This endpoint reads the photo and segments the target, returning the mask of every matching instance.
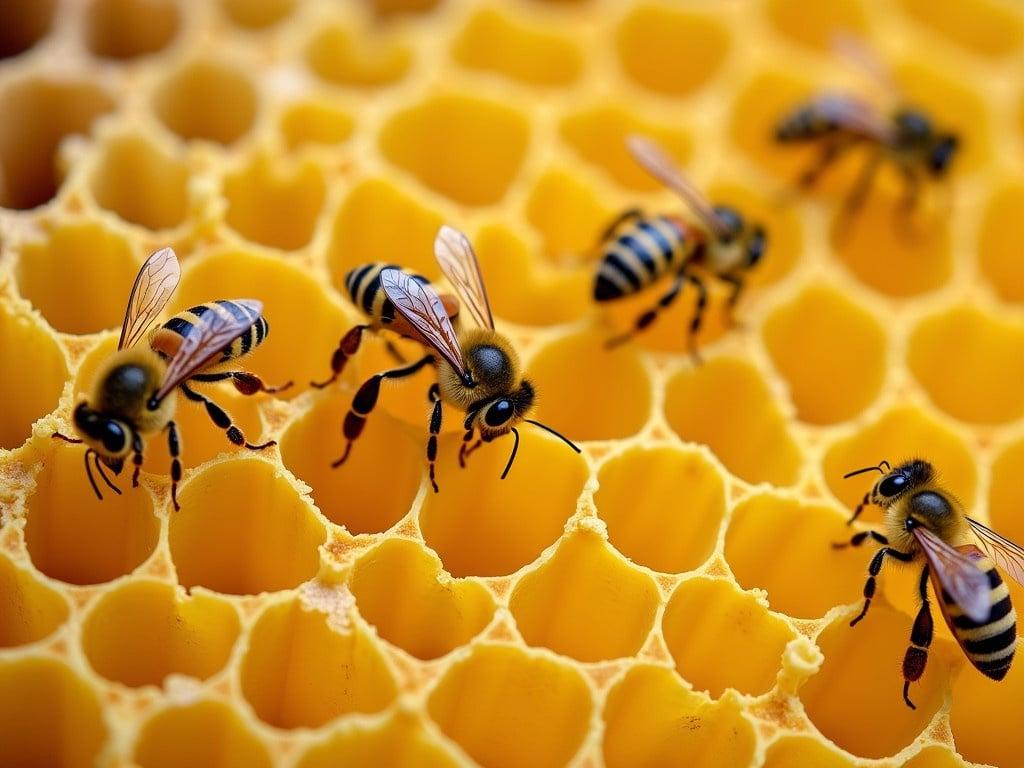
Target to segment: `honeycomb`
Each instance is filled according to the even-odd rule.
[[[924,454],[971,511],[1008,536],[1024,542],[1024,263],[1018,254],[1024,233],[1024,13],[1000,0],[756,0],[721,3],[593,0],[377,0],[363,3],[298,0],[5,0],[0,9],[0,753],[3,766],[600,766],[1024,766],[1024,661],[998,684],[973,671],[942,625],[911,711],[901,701],[899,668],[915,610],[915,573],[888,568],[869,618],[854,628],[869,552],[831,549],[867,482],[840,479],[850,468]],[[430,242],[445,220],[465,229],[476,243],[500,328],[515,341],[541,394],[536,416],[581,443],[582,456],[529,427],[510,477],[499,481],[508,443],[491,444],[458,469],[459,419],[449,413],[440,445],[439,495],[428,492],[424,457],[429,372],[387,389],[348,465],[333,472],[343,414],[359,381],[390,363],[381,339],[370,337],[337,386],[317,392],[337,340],[359,317],[340,292],[345,271],[367,260],[394,260],[438,279]],[[184,274],[172,310],[223,296],[262,298],[273,332],[247,366],[272,383],[298,382],[277,397],[216,393],[251,440],[279,441],[261,454],[234,449],[199,409],[178,408],[186,469],[177,514],[170,511],[166,447],[151,439],[141,487],[97,501],[81,469],[82,448],[51,440],[114,347],[131,280],[146,254],[168,244],[179,252]],[[634,343],[608,352],[603,339],[628,327],[652,293],[600,310],[589,299],[598,234],[615,212],[634,204],[671,212],[681,205],[632,163],[622,143],[630,131],[654,136],[712,196],[766,222],[772,243],[730,330],[717,284],[700,342],[705,364],[690,361],[684,331],[695,302],[690,292]],[[900,180],[885,173],[853,223],[836,213],[860,160],[843,161],[812,194],[796,195],[792,181],[811,156],[770,142],[772,122],[799,99],[822,88],[874,88],[829,51],[835,29],[858,33],[891,64],[902,90],[965,139],[949,184],[932,186],[912,219],[894,227]]]

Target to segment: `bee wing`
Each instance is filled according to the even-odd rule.
[[[984,550],[1014,581],[1024,586],[1024,548],[1009,540],[974,519],[966,518],[969,524],[981,543]]]
[[[180,275],[180,268],[175,252],[168,247],[159,250],[150,255],[143,264],[135,280],[129,297],[118,346],[119,350],[132,346],[139,341],[157,316],[161,313],[169,301],[179,281]]]
[[[831,47],[834,53],[860,70],[882,88],[892,100],[903,99],[903,94],[890,67],[880,58],[875,50],[866,44],[865,40],[848,32],[838,32],[832,36]]]
[[[432,288],[419,282],[401,270],[391,268],[380,271],[381,286],[397,310],[416,330],[427,344],[439,353],[449,362],[459,375],[464,377],[466,372],[458,339],[444,306]]]
[[[183,339],[180,346],[168,364],[164,380],[156,395],[157,401],[161,400],[175,388],[220,355],[237,338],[243,333],[261,316],[263,307],[262,302],[250,299],[237,299],[230,303],[244,311],[238,315],[215,303],[208,305],[210,309]]]
[[[981,571],[971,558],[948,544],[930,530],[919,525],[912,528],[912,532],[920,545],[939,583],[966,615],[975,622],[985,622],[990,615],[989,590],[989,583],[987,575]]]
[[[457,292],[460,299],[468,306],[476,321],[483,328],[494,329],[494,323],[477,257],[471,243],[463,232],[444,224],[440,229],[434,243],[435,256],[444,274]]]
[[[878,109],[868,102],[846,94],[822,93],[808,104],[820,117],[851,133],[884,142],[890,141],[892,137],[892,127],[890,122]]]
[[[710,230],[720,237],[724,237],[730,234],[728,226],[721,220],[708,200],[684,175],[676,166],[674,162],[655,142],[642,136],[633,134],[627,137],[626,141],[628,149],[636,161],[641,165],[654,177],[681,196],[684,200],[701,219]]]

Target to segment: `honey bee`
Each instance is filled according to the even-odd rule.
[[[767,235],[762,226],[749,222],[734,208],[723,205],[712,205],[683,175],[664,152],[653,142],[640,136],[629,136],[627,146],[634,158],[653,176],[681,196],[700,221],[696,226],[675,215],[648,215],[637,209],[626,210],[614,220],[601,237],[603,252],[593,288],[594,301],[607,302],[634,294],[670,273],[676,275],[667,291],[660,296],[656,304],[638,317],[631,330],[608,340],[607,347],[617,346],[650,326],[661,312],[675,301],[687,281],[697,289],[697,301],[688,336],[690,352],[697,359],[696,337],[702,325],[708,297],[704,274],[710,274],[733,287],[727,301],[730,316],[745,286],[745,273],[759,263],[766,249]]]
[[[517,424],[524,421],[549,431],[578,453],[580,449],[554,429],[528,417],[536,397],[533,384],[522,376],[519,358],[510,341],[496,330],[476,255],[466,235],[451,227],[442,226],[435,240],[434,251],[443,272],[457,293],[460,306],[465,306],[477,326],[456,331],[452,321],[455,302],[445,303],[426,279],[392,266],[371,265],[363,276],[373,275],[365,290],[360,290],[360,281],[350,275],[349,290],[371,322],[352,331],[345,337],[360,338],[363,329],[379,326],[402,332],[431,350],[424,357],[409,364],[373,375],[358,388],[342,427],[347,442],[342,456],[331,464],[336,468],[344,464],[378,400],[382,381],[409,377],[428,365],[437,367],[437,380],[429,387],[428,400],[432,404],[427,449],[430,482],[435,493],[439,491],[435,469],[438,436],[442,425],[442,403],[446,403],[464,413],[464,437],[459,453],[460,466],[464,467],[466,458],[484,443],[511,432],[515,440],[501,479],[507,477],[517,453],[520,439]],[[341,354],[348,356],[348,350],[343,339]],[[473,444],[477,431],[480,436]]]
[[[887,536],[874,531],[860,531],[847,542],[832,545],[837,548],[858,547],[870,538],[882,546],[872,558],[864,591],[864,607],[850,623],[853,627],[865,617],[875,592],[876,579],[886,558],[923,564],[918,588],[922,603],[912,627],[910,642],[903,661],[903,698],[909,708],[915,708],[909,697],[909,686],[924,674],[933,628],[928,588],[929,579],[945,620],[968,660],[979,672],[996,681],[1003,679],[1011,666],[1017,643],[1015,617],[1008,590],[996,567],[1002,568],[1016,583],[1024,584],[1024,549],[966,515],[957,499],[937,482],[934,468],[926,460],[912,459],[894,468],[887,462],[848,473],[845,478],[877,470],[882,476],[854,511],[849,523],[855,521],[866,505],[873,504],[885,510]]]
[[[98,499],[103,497],[93,475],[93,465],[106,486],[118,495],[122,491],[107,477],[104,466],[119,475],[129,454],[134,464],[132,486],[136,488],[143,461],[144,437],[166,431],[171,461],[171,495],[175,510],[179,509],[176,490],[182,474],[178,428],[173,420],[178,390],[189,400],[203,405],[214,424],[225,431],[230,443],[259,451],[276,444],[272,441],[256,445],[249,443],[224,409],[191,386],[229,380],[241,394],[273,393],[291,386],[269,387],[253,373],[223,369],[227,363],[245,356],[265,340],[270,328],[262,313],[262,303],[251,299],[219,300],[196,306],[177,315],[148,333],[148,344],[138,344],[170,300],[181,275],[175,251],[167,247],[153,253],[142,266],[132,287],[116,353],[103,363],[90,396],[75,407],[72,420],[78,439],[56,432],[51,436],[72,443],[86,443],[84,462],[89,481]]]

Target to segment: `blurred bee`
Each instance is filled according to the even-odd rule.
[[[452,323],[455,302],[444,302],[425,279],[398,268],[382,265],[367,266],[361,281],[350,272],[348,283],[350,293],[372,322],[352,330],[345,338],[363,333],[359,328],[385,327],[399,331],[427,347],[431,351],[419,360],[395,369],[375,374],[361,385],[344,420],[343,431],[347,443],[342,456],[331,464],[335,469],[348,459],[353,445],[377,403],[382,381],[409,377],[428,365],[437,367],[437,381],[431,385],[427,396],[432,405],[427,452],[430,480],[434,492],[438,492],[435,471],[437,440],[442,424],[442,402],[463,411],[465,433],[459,454],[460,465],[464,467],[466,457],[481,445],[510,432],[516,437],[501,478],[508,476],[519,447],[519,433],[516,426],[521,420],[539,427],[561,439],[578,454],[579,448],[552,428],[527,417],[535,401],[535,387],[521,375],[519,357],[507,338],[496,331],[475,252],[465,235],[451,227],[442,226],[433,245],[441,269],[458,294],[459,304],[466,307],[478,327],[456,331]],[[345,356],[359,344],[355,341],[346,349],[344,338],[340,351]],[[480,437],[471,445],[478,430]]]
[[[712,205],[683,175],[664,152],[653,142],[640,136],[629,136],[627,146],[634,158],[653,176],[681,196],[700,221],[696,226],[675,215],[648,215],[637,209],[627,210],[613,221],[601,237],[603,253],[594,284],[593,295],[596,302],[612,301],[636,293],[668,274],[675,274],[672,284],[653,306],[638,317],[631,330],[609,340],[607,346],[617,346],[650,326],[661,311],[672,305],[687,281],[697,289],[697,301],[688,336],[691,354],[697,359],[696,337],[701,327],[707,304],[707,290],[703,274],[709,274],[733,287],[727,302],[730,315],[744,288],[746,272],[758,264],[764,253],[768,237],[760,225],[746,221],[738,211],[725,205]]]
[[[121,491],[107,476],[104,465],[119,476],[126,458],[131,454],[134,466],[131,486],[136,487],[143,460],[143,438],[166,430],[171,459],[171,494],[175,510],[179,509],[176,493],[181,474],[179,434],[173,418],[178,390],[189,400],[203,404],[214,425],[222,429],[233,444],[259,451],[275,444],[274,440],[258,445],[251,444],[223,409],[203,394],[194,390],[191,385],[230,380],[242,395],[279,391],[291,385],[267,387],[258,376],[248,372],[224,370],[224,365],[248,354],[266,339],[270,326],[262,315],[262,303],[252,299],[219,300],[196,306],[177,315],[148,334],[148,344],[137,345],[171,298],[181,275],[175,251],[166,247],[152,254],[144,263],[132,287],[116,353],[106,361],[97,376],[91,395],[74,408],[73,425],[79,439],[55,432],[52,437],[88,445],[84,457],[86,474],[97,497],[103,499],[92,472],[93,465],[106,486],[119,495]]]
[[[855,625],[865,617],[875,592],[875,581],[886,558],[923,564],[918,588],[922,603],[914,622],[903,664],[903,697],[909,708],[915,708],[909,697],[909,684],[920,679],[926,666],[928,649],[932,640],[933,626],[927,587],[930,579],[943,617],[967,658],[981,673],[994,680],[1002,680],[1010,669],[1017,643],[1015,617],[1007,586],[996,568],[997,564],[1018,583],[1024,584],[1024,550],[977,521],[966,516],[959,502],[937,482],[932,464],[916,458],[893,468],[886,462],[846,474],[845,478],[877,470],[882,476],[857,507],[849,522],[855,521],[866,505],[873,504],[885,510],[887,536],[870,530],[857,533],[846,543],[833,544],[837,548],[862,545],[869,537],[882,545],[871,561],[864,590],[865,606],[849,625]]]

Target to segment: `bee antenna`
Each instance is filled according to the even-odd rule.
[[[509,458],[500,479],[504,480],[509,473],[518,451],[520,439],[520,435],[518,431],[515,427],[511,427],[511,431],[514,435],[514,444]]]
[[[581,449],[570,440],[554,429],[538,421],[530,419],[524,419],[524,421],[539,427],[559,438],[578,454],[581,453]]]
[[[84,460],[84,464],[88,479],[95,494],[99,501],[103,499],[102,495],[95,481],[90,462],[90,458],[95,452],[91,448],[86,450],[83,456]]]
[[[843,479],[847,479],[860,474],[873,471],[877,471],[881,474],[885,474],[891,471],[891,466],[888,461],[882,460],[878,466],[871,466],[856,470],[843,475]]]
[[[97,471],[104,482],[116,495],[121,495],[121,490],[110,480],[105,471],[98,455],[94,450],[93,455],[94,461]]]

